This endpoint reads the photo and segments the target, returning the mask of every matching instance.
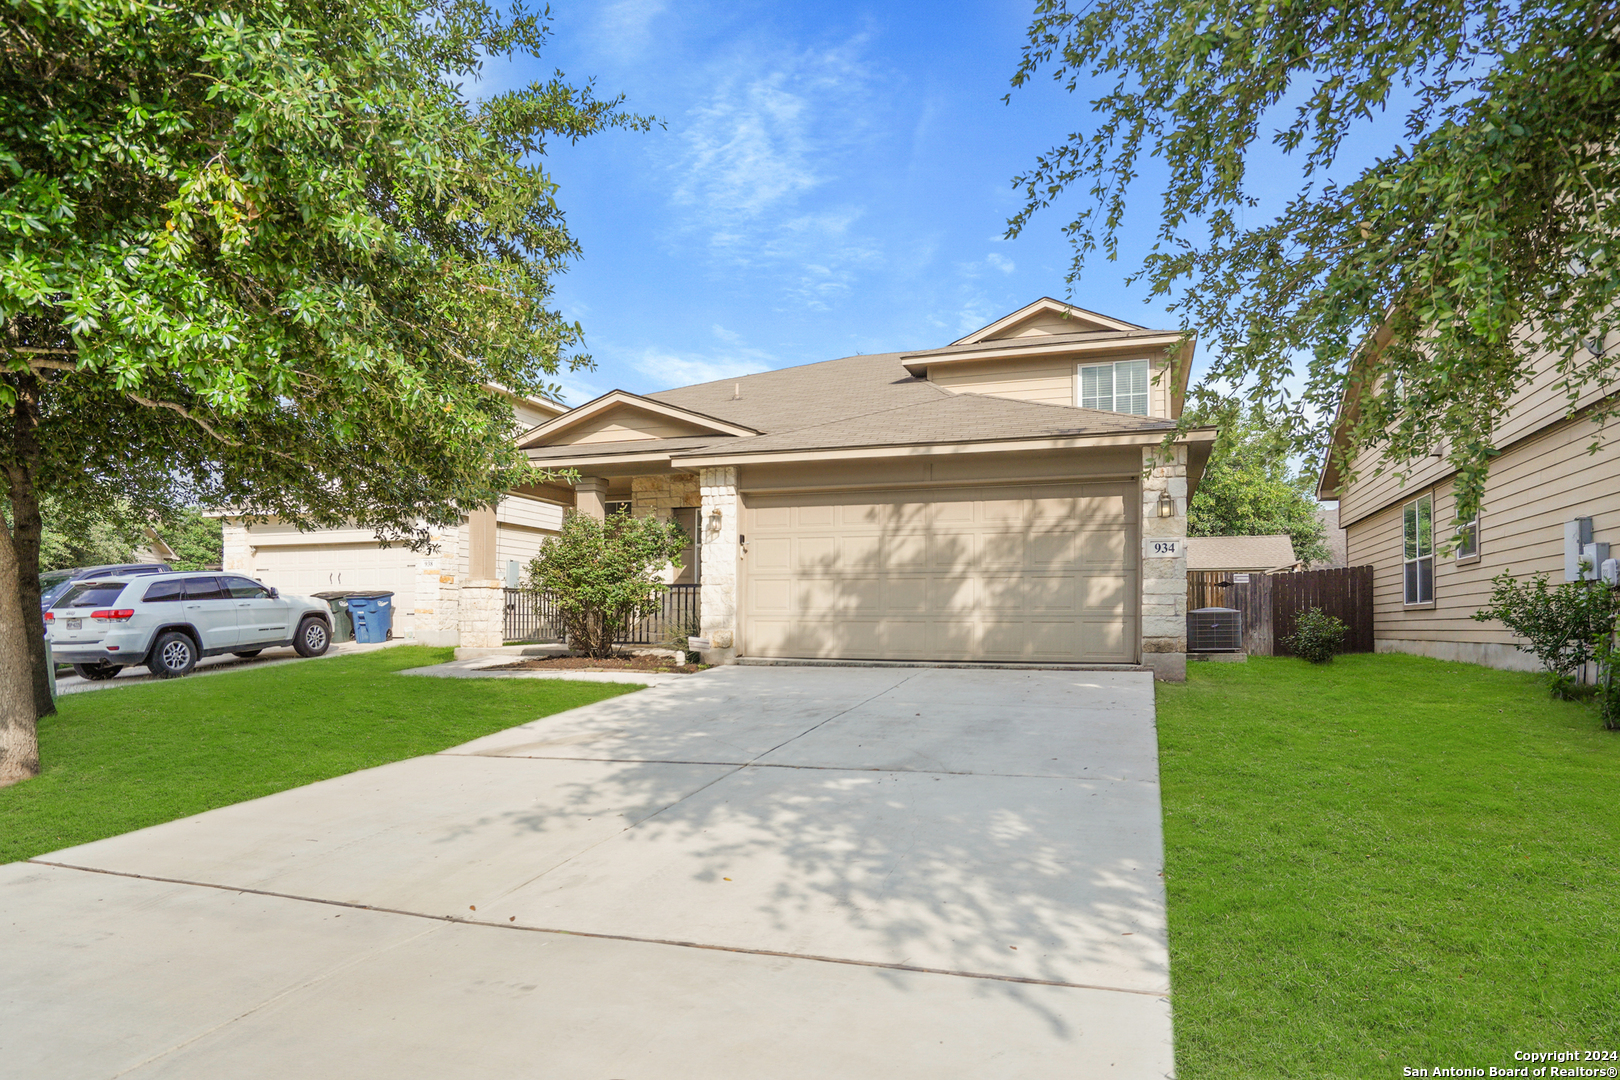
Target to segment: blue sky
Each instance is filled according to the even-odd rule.
[[[1002,240],[1006,219],[1021,205],[1010,179],[1066,132],[1084,126],[1085,99],[1041,82],[1004,103],[1032,4],[994,0],[972,4],[705,2],[690,0],[620,0],[588,4],[565,0],[553,6],[555,38],[538,68],[491,68],[486,86],[546,77],[555,66],[576,81],[594,75],[601,93],[626,92],[631,106],[668,124],[647,134],[615,132],[549,150],[547,162],[585,257],[557,282],[559,307],[584,325],[596,370],[562,375],[566,400],[574,405],[615,387],[639,392],[864,352],[939,346],[1042,295],[1064,296],[1069,252],[1060,230],[1068,215],[1049,210],[1017,241]],[[1154,327],[1175,321],[1122,283],[1139,245],[1118,264],[1095,266],[1073,298],[1081,305]],[[1151,234],[1153,198],[1149,191],[1135,232]]]

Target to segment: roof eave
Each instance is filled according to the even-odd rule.
[[[872,445],[755,451],[741,449],[728,453],[715,453],[711,451],[675,452],[671,454],[671,465],[684,469],[782,462],[807,462],[986,453],[1019,452],[1060,449],[1079,449],[1116,446],[1147,446],[1162,442],[1171,429],[1130,432],[1102,432],[1093,434],[883,445]],[[1200,428],[1177,435],[1174,441],[1179,444],[1214,443],[1214,428]]]
[[[1113,335],[1080,341],[1071,339],[1062,341],[1013,339],[1006,343],[996,342],[996,348],[965,352],[951,349],[901,354],[902,365],[913,377],[926,378],[929,369],[966,363],[1031,356],[1058,355],[1069,353],[1101,352],[1130,347],[1151,348],[1195,340],[1192,336],[1171,331],[1128,331]],[[1184,392],[1186,377],[1183,373],[1180,377]]]
[[[534,449],[541,441],[555,435],[599,413],[619,405],[628,405],[671,419],[682,420],[695,426],[709,428],[712,434],[745,437],[763,434],[759,430],[627,391],[615,389],[552,419],[520,436],[518,444],[520,449]]]

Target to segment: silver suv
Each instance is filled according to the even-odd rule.
[[[330,610],[324,602],[311,598],[279,595],[278,591],[239,574],[172,572],[158,574],[101,577],[74,583],[45,614],[48,642],[55,662],[72,664],[79,676],[93,680],[112,679],[123,667],[144,664],[160,679],[188,675],[201,657],[229,653],[251,658],[267,647],[291,645],[304,657],[325,654],[331,641]]]

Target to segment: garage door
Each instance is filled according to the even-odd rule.
[[[1136,483],[1122,482],[747,497],[743,525],[741,653],[748,656],[871,659],[1133,662],[1137,648],[1139,555]]]
[[[408,600],[400,606],[402,611],[414,610],[417,553],[401,547],[381,548],[372,544],[280,545],[259,547],[254,557],[254,576],[288,594],[303,595],[340,589],[392,591]]]

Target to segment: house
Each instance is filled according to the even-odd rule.
[[[697,542],[689,578],[700,586],[702,634],[711,642],[710,662],[793,659],[1146,664],[1164,679],[1185,677],[1186,506],[1210,453],[1213,429],[1190,430],[1163,448],[1183,404],[1194,343],[1178,331],[1153,330],[1044,297],[944,347],[856,356],[642,395],[617,390],[552,418],[519,442],[536,465],[578,473],[578,483],[553,487],[561,501],[598,518],[617,506],[682,522]]]
[[[1348,548],[1346,532],[1338,523],[1337,505],[1318,505],[1315,512],[1318,520],[1323,526],[1323,541],[1328,553],[1328,558],[1325,562],[1314,564],[1311,569],[1333,569],[1349,567]]]
[[[1538,670],[1536,658],[1515,648],[1515,637],[1497,622],[1477,623],[1470,617],[1488,603],[1492,578],[1508,570],[1521,580],[1544,571],[1556,583],[1575,573],[1579,555],[1571,546],[1581,538],[1577,519],[1586,519],[1593,542],[1613,542],[1620,553],[1620,452],[1613,446],[1614,426],[1597,427],[1586,416],[1611,390],[1589,386],[1572,407],[1554,372],[1554,355],[1545,352],[1535,359],[1533,379],[1512,399],[1491,440],[1499,455],[1492,458],[1479,517],[1461,525],[1454,520],[1453,472],[1442,453],[1414,462],[1389,462],[1376,452],[1357,457],[1347,479],[1332,453],[1319,478],[1318,497],[1338,500],[1337,521],[1346,531],[1348,564],[1374,566],[1374,638],[1377,651],[1409,653],[1511,669]],[[1333,432],[1333,448],[1343,447],[1359,415],[1359,397],[1354,389],[1341,401]],[[1377,363],[1378,337],[1359,361],[1364,371]],[[1606,436],[1608,444],[1592,455],[1587,447]]]
[[[1294,552],[1289,534],[1255,536],[1188,537],[1187,570],[1247,573],[1272,573],[1293,571],[1302,567]]]
[[[513,568],[528,564],[545,538],[556,534],[562,522],[562,506],[542,488],[512,491],[493,511],[479,512],[433,534],[434,551],[425,555],[403,546],[382,547],[369,527],[304,531],[278,521],[249,525],[223,514],[223,569],[245,573],[291,594],[305,595],[342,589],[391,591],[395,594],[394,635],[436,645],[500,645],[501,628],[466,629],[467,605],[480,612],[497,603],[491,593],[508,579]],[[552,401],[510,394],[518,437],[566,411],[566,407]],[[463,605],[475,594],[463,594],[468,587],[477,587],[477,604]]]

